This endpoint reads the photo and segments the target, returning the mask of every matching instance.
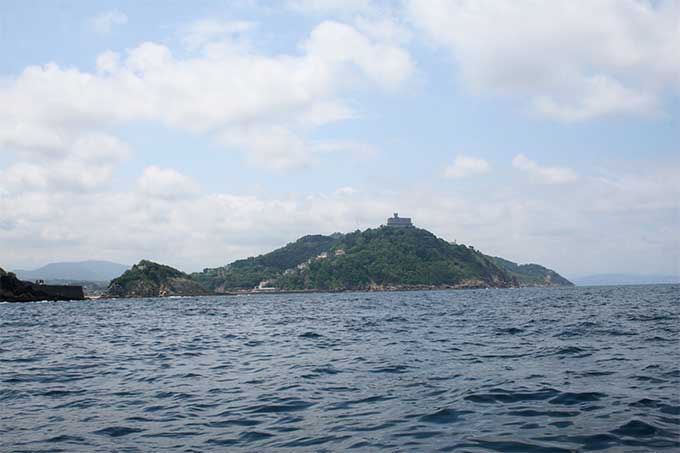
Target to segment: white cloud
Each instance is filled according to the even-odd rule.
[[[96,64],[97,70],[103,73],[112,73],[118,68],[120,57],[116,52],[110,51],[105,51],[98,55],[96,60]]]
[[[563,120],[584,120],[609,114],[652,114],[659,110],[663,94],[680,92],[680,4],[674,1],[651,2],[639,0],[604,0],[595,2],[566,0],[539,2],[524,0],[471,1],[467,0],[409,0],[406,5],[407,17],[437,45],[449,50],[459,68],[465,85],[479,94],[499,94],[524,99],[541,114]]]
[[[332,65],[349,63],[355,65],[367,76],[384,89],[394,89],[403,83],[413,72],[413,65],[409,53],[405,50],[391,42],[373,41],[353,27],[342,23],[331,21],[324,21],[315,28],[304,46],[310,57],[320,63]]]
[[[98,190],[107,186],[117,165],[132,154],[128,145],[117,138],[103,133],[89,132],[78,136],[64,135],[60,140],[41,146],[35,146],[30,141],[32,137],[27,137],[28,143],[18,148],[23,158],[0,171],[0,177],[9,191],[16,193],[24,191],[65,191]],[[1,136],[0,145],[4,145]]]
[[[586,78],[581,82],[583,95],[577,99],[566,102],[559,101],[550,96],[539,96],[534,99],[534,108],[540,113],[566,121],[586,120],[594,117],[617,113],[625,113],[646,115],[655,113],[657,109],[657,100],[653,94],[633,91],[625,87],[618,81],[609,77],[600,75]]]
[[[75,159],[67,159],[50,162],[41,162],[37,163],[19,162],[12,164],[0,172],[0,176],[10,190],[14,192],[31,191],[61,191],[72,192],[97,190],[106,186],[112,177],[113,166],[107,164],[101,165],[91,165]]]
[[[310,164],[315,158],[316,143],[310,143],[305,137],[318,126],[352,117],[354,112],[341,96],[359,84],[393,90],[404,84],[414,70],[410,55],[398,43],[364,34],[352,26],[331,21],[318,24],[300,46],[301,54],[264,55],[244,47],[235,52],[203,51],[234,31],[247,31],[249,26],[242,23],[204,23],[200,27],[202,38],[193,38],[193,44],[205,43],[189,58],[178,58],[165,46],[150,42],[140,44],[123,55],[108,51],[97,57],[97,73],[91,73],[52,64],[28,67],[19,76],[0,87],[0,104],[14,107],[0,111],[0,148],[15,150],[19,148],[62,150],[83,134],[100,133],[116,126],[139,121],[159,122],[167,126],[210,136],[220,143],[244,153],[247,161],[262,167],[281,170]]]
[[[517,154],[514,158],[512,162],[513,167],[528,173],[535,177],[538,181],[549,184],[561,184],[574,182],[578,179],[578,175],[571,169],[562,167],[554,167],[542,166],[533,161],[532,161],[523,154]]]
[[[88,133],[80,136],[74,141],[70,149],[70,153],[78,160],[102,164],[109,163],[117,163],[127,158],[132,154],[129,146],[116,137],[102,133]]]
[[[165,169],[154,166],[150,166],[145,168],[143,173],[138,182],[138,186],[143,193],[154,198],[169,200],[176,200],[186,198],[190,198],[198,194],[200,190],[198,185],[193,179],[182,174],[173,169]]]
[[[224,264],[236,259],[268,251],[306,234],[348,231],[380,225],[394,210],[413,218],[416,224],[444,238],[472,245],[483,251],[516,260],[542,263],[564,273],[633,272],[641,265],[653,272],[670,273],[680,248],[677,238],[677,213],[680,188],[673,178],[678,166],[663,169],[640,168],[634,173],[619,172],[619,176],[596,179],[582,178],[582,183],[565,190],[536,190],[530,186],[490,187],[480,196],[431,189],[421,185],[418,189],[386,191],[344,187],[327,193],[304,193],[285,195],[247,195],[194,193],[191,197],[162,198],[153,196],[140,183],[131,191],[87,193],[29,192],[11,193],[0,196],[0,241],[3,245],[4,268],[36,265],[59,259],[67,260],[99,258],[131,263],[143,258],[155,259],[188,270]],[[157,169],[144,174],[153,189],[183,185],[184,177],[169,169]],[[602,231],[607,231],[607,241],[602,241]]]
[[[94,17],[90,18],[89,23],[91,28],[97,33],[101,35],[105,35],[109,34],[114,26],[123,25],[127,23],[128,19],[127,15],[120,11],[115,9],[103,12]]]
[[[255,166],[279,172],[283,172],[295,168],[311,165],[314,161],[313,149],[304,139],[294,133],[288,128],[276,125],[270,126],[246,126],[230,128],[221,132],[218,137],[219,143],[226,147],[234,149],[247,149],[251,151],[245,155],[247,161]]]
[[[460,178],[464,178],[481,175],[490,172],[491,168],[489,164],[486,160],[471,156],[459,155],[454,159],[453,163],[447,166],[444,171],[444,176],[448,178],[452,178],[456,179]]]
[[[65,138],[61,132],[47,125],[42,124],[21,122],[18,121],[13,123],[7,122],[0,126],[0,147],[6,147],[21,151],[25,150],[30,151],[38,151],[51,152],[56,149],[62,149],[65,145]]]

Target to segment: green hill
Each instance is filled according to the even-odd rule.
[[[344,234],[305,236],[269,253],[236,261],[223,267],[211,268],[189,275],[171,267],[144,260],[110,282],[107,294],[113,297],[151,297],[167,295],[194,295],[254,290],[362,290],[490,287],[547,286],[572,285],[569,281],[553,271],[536,264],[518,264],[501,258],[488,256],[469,246],[449,243],[426,230],[413,227],[405,228],[382,227]]]
[[[211,289],[229,290],[234,289],[251,289],[264,280],[271,279],[281,275],[284,271],[308,260],[330,249],[337,241],[339,235],[328,236],[320,235],[307,235],[283,247],[266,254],[236,261],[224,267],[206,269],[202,272],[191,274],[192,279]]]
[[[110,297],[144,297],[177,296],[204,295],[212,293],[198,282],[194,281],[185,273],[171,267],[145,260],[143,260],[110,282],[106,295]]]
[[[573,283],[552,270],[536,264],[523,264],[521,265],[499,257],[491,258],[502,268],[512,276],[517,279],[521,286],[573,286]]]
[[[304,267],[282,275],[272,284],[287,289],[384,289],[406,287],[478,286],[506,287],[514,285],[511,277],[485,255],[463,245],[453,245],[425,230],[414,228],[394,228],[383,227],[345,235],[334,244],[327,257],[313,260]]]
[[[252,289],[264,281],[263,286],[283,290],[343,290],[459,287],[569,286],[568,281],[555,272],[538,265],[521,265],[505,260],[485,255],[468,246],[450,243],[423,229],[381,227],[342,235],[324,236],[320,235],[306,236],[270,253],[234,262],[224,267],[209,269],[191,275],[192,279],[217,292]]]

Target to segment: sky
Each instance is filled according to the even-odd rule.
[[[680,1],[595,0],[591,1],[465,0],[173,1],[4,1],[0,5],[0,264],[4,269],[35,268],[50,262],[98,259],[130,264],[147,258],[192,272],[272,250],[307,234],[327,234],[376,227],[395,211],[441,237],[521,263],[537,262],[570,277],[601,273],[680,274]]]

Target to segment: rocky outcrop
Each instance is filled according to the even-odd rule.
[[[153,297],[209,295],[213,293],[197,282],[192,280],[188,275],[174,268],[149,261],[143,260],[119,277],[111,281],[105,296],[110,297]]]
[[[163,297],[167,296],[204,295],[213,294],[200,284],[188,278],[173,278],[162,284],[159,289],[159,296]]]

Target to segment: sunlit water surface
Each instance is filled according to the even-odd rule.
[[[558,452],[563,451],[680,451],[680,286],[657,286],[382,293],[361,293],[115,300],[0,305],[0,451],[204,451],[247,450],[334,451],[338,450]]]

